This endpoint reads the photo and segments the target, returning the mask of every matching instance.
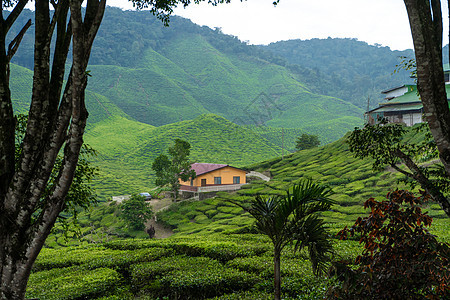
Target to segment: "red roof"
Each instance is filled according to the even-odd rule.
[[[201,163],[195,163],[191,165],[191,167],[194,171],[195,170],[197,176],[202,174],[206,173],[219,169],[229,166],[230,165],[224,164],[219,164]]]

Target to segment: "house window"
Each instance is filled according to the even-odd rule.
[[[193,186],[193,179],[191,179],[190,182],[190,186]]]
[[[214,184],[218,185],[221,184],[221,177],[214,177]]]
[[[201,179],[201,186],[206,186],[206,179]]]
[[[240,184],[240,176],[233,176],[233,184]]]

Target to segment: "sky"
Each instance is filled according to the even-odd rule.
[[[323,38],[355,38],[373,45],[377,44],[389,47],[393,50],[413,49],[413,47],[407,14],[402,0],[282,0],[275,8],[271,0],[249,0],[242,2],[235,0],[228,4],[222,4],[216,7],[203,3],[199,5],[190,5],[187,9],[175,8],[175,14],[190,19],[195,23],[213,28],[220,27],[223,33],[232,35],[251,44],[267,44],[281,40]],[[108,0],[106,5],[117,6],[127,9],[132,9],[131,3],[124,0]],[[447,7],[443,7],[444,18],[447,23]],[[448,40],[448,30],[444,35],[445,45]],[[448,23],[443,26],[448,29]],[[443,1],[445,6],[447,1]]]

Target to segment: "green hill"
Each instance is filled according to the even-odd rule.
[[[176,138],[184,139],[191,144],[191,161],[196,162],[225,163],[238,167],[264,160],[268,157],[275,157],[281,155],[282,149],[249,129],[235,124],[219,116],[211,114],[206,114],[190,120],[157,127],[127,119],[123,117],[112,117],[90,126],[84,140],[99,152],[94,162],[100,169],[100,173],[93,185],[102,199],[111,196],[145,191],[154,186],[154,177],[151,165],[156,156],[166,151]]]
[[[376,172],[372,171],[372,161],[368,159],[363,160],[356,158],[349,152],[347,143],[342,139],[330,144],[317,148],[297,152],[284,157],[284,160],[280,157],[246,167],[247,169],[259,171],[271,175],[272,179],[268,182],[258,180],[252,182],[233,194],[221,193],[215,198],[202,201],[184,202],[172,206],[169,210],[159,213],[158,218],[180,234],[226,232],[226,233],[245,232],[245,227],[252,224],[251,218],[235,205],[226,200],[230,199],[237,202],[244,202],[257,195],[274,195],[281,194],[293,184],[305,178],[310,178],[317,182],[331,186],[334,193],[333,197],[336,202],[331,211],[324,214],[331,228],[341,229],[346,225],[350,225],[360,216],[364,214],[363,202],[372,197],[382,199],[388,192],[406,186],[396,182],[404,176],[399,173],[390,171]],[[437,203],[432,203],[427,206],[430,215],[435,218],[436,230],[443,232],[448,226],[447,217]]]
[[[201,34],[190,34],[190,36],[174,37],[157,52],[151,49],[145,51],[138,68],[130,68],[94,65],[90,67],[93,75],[89,82],[89,89],[106,96],[127,114],[138,121],[156,126],[192,119],[201,114],[209,112],[220,115],[237,124],[256,125],[266,125],[276,127],[304,128],[304,131],[311,130],[320,135],[324,141],[333,141],[355,126],[361,124],[362,109],[340,99],[314,94],[298,80],[296,76],[283,67],[251,57],[244,57],[234,54],[224,53],[215,48]]]
[[[254,46],[247,45],[236,38],[224,35],[220,31],[198,26],[185,19],[173,17],[169,27],[165,27],[153,16],[146,11],[137,12],[108,8],[104,20],[93,47],[89,68],[90,72],[87,101],[90,111],[90,123],[95,123],[111,116],[117,115],[155,126],[165,125],[185,120],[191,120],[202,114],[214,113],[240,125],[247,125],[297,128],[319,134],[323,142],[335,141],[351,128],[362,123],[362,109],[341,99],[321,95],[313,91],[307,79],[311,74],[306,68],[298,67],[294,71],[286,66],[284,60]],[[29,30],[13,60],[18,65],[31,68],[32,47],[31,47],[33,31]],[[27,103],[29,99],[26,88],[17,94],[17,103]],[[33,18],[32,11],[25,11],[21,18]],[[10,30],[12,36],[20,29],[15,27]],[[13,73],[12,80],[17,80]],[[319,84],[327,85],[319,80]]]

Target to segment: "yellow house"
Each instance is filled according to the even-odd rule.
[[[192,170],[195,170],[197,177],[189,181],[184,182],[180,180],[183,189],[185,187],[201,187],[210,186],[229,185],[246,184],[246,171],[224,164],[197,163],[191,164]]]

